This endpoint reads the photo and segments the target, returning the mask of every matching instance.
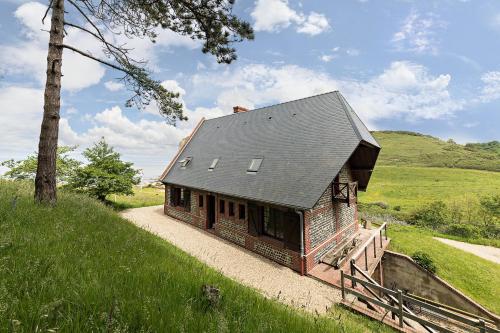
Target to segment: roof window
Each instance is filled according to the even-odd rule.
[[[252,159],[247,170],[247,173],[256,174],[259,169],[262,163],[263,159],[264,158],[255,158],[253,159]]]
[[[219,160],[218,158],[215,158],[212,162],[208,169],[208,171],[213,171],[217,165]]]
[[[183,169],[187,167],[190,163],[192,159],[192,157],[187,157],[185,158],[180,161],[179,160],[180,166]]]

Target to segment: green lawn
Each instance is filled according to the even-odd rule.
[[[121,195],[108,195],[107,199],[115,209],[119,210],[149,206],[160,205],[164,203],[164,189],[159,189],[148,187],[141,188],[137,185],[134,189],[134,195],[129,196]]]
[[[360,192],[359,198],[361,203],[385,202],[389,205],[388,211],[393,210],[395,206],[400,206],[402,212],[409,212],[426,203],[437,200],[448,202],[455,200],[464,200],[467,195],[472,199],[478,196],[496,194],[500,193],[500,173],[496,172],[473,170],[441,168],[398,166],[389,166],[377,165],[374,171],[366,192]]]
[[[53,209],[33,204],[31,184],[0,181],[0,331],[95,332],[282,332],[386,332],[391,331],[379,323],[335,307],[329,316],[315,316],[287,307],[276,301],[266,299],[256,292],[229,279],[168,243],[120,218],[113,210],[85,196],[59,192],[57,206]],[[222,300],[218,308],[207,307],[200,290],[204,283],[219,286],[222,294]]]
[[[430,255],[438,267],[437,275],[447,281],[470,297],[489,309],[500,314],[500,265],[480,258],[474,255],[444,244],[432,238],[432,233],[415,227],[405,226],[391,225],[388,231],[391,242],[390,249],[394,251],[404,253],[411,256],[415,251],[420,250],[424,251]]]

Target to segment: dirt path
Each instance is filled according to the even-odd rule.
[[[500,264],[500,248],[489,246],[479,245],[447,239],[435,237],[433,238],[448,245],[455,247],[464,251],[468,252],[495,263]]]
[[[309,277],[303,276],[287,268],[213,235],[207,232],[171,218],[164,215],[162,206],[155,206],[128,210],[120,214],[138,226],[160,236],[171,243],[227,276],[243,284],[256,289],[269,298],[276,298],[285,303],[291,305],[311,311],[317,311],[322,314],[330,307],[341,300],[340,290],[328,286]]]

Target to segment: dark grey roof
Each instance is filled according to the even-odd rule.
[[[379,145],[339,92],[332,92],[250,111],[207,120],[203,123],[178,158],[192,157],[191,163],[182,170],[179,163],[175,163],[163,180],[163,182],[260,201],[300,208],[311,208],[360,144],[367,142],[378,150]],[[256,174],[247,174],[250,161],[254,158],[264,158],[259,170]],[[216,167],[212,172],[207,170],[215,158],[220,158]]]

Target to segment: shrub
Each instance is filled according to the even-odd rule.
[[[387,203],[383,202],[374,202],[373,205],[377,206],[383,209],[386,209],[390,206]]]
[[[396,211],[401,211],[401,206],[398,205],[392,208]]]
[[[417,264],[418,265],[433,274],[437,273],[437,268],[432,259],[428,254],[422,251],[416,251],[412,256],[412,258]]]
[[[479,228],[476,226],[469,224],[452,224],[447,227],[445,232],[448,234],[465,238],[476,238],[479,236],[480,232]]]
[[[446,224],[446,206],[444,202],[440,201],[435,201],[421,208],[414,212],[410,218],[410,222],[417,225],[429,227],[436,229],[442,225]]]

